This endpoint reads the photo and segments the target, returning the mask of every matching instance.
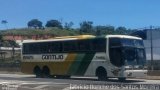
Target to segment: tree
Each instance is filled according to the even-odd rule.
[[[125,27],[119,26],[121,27],[116,28],[116,33],[119,34],[127,34],[126,31],[127,33],[127,29]]]
[[[96,35],[101,35],[114,34],[115,33],[114,26],[106,25],[108,26],[99,26],[101,25],[95,27],[96,33]]]
[[[106,27],[107,33],[105,34],[115,34],[115,30],[114,26],[107,25]]]
[[[7,20],[3,20],[2,19],[1,24],[4,24],[6,28],[7,29],[8,29],[7,24],[8,23]]]
[[[42,22],[37,19],[33,19],[29,21],[27,25],[29,26],[27,27],[34,27],[35,29],[38,28],[42,28]]]
[[[63,27],[60,21],[56,20],[51,20],[47,21],[47,22],[45,26],[48,27],[57,27],[62,29]]]
[[[93,25],[92,27],[93,22],[91,21],[84,21],[80,23],[80,34],[85,33],[93,33]]]
[[[0,46],[3,41],[3,37],[1,33],[0,36]]]
[[[75,24],[73,22],[69,22],[69,23],[66,22],[64,26],[64,28],[68,30],[72,28],[71,27]]]

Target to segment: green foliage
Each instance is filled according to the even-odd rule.
[[[93,22],[91,21],[84,21],[80,23],[80,34],[89,33],[93,33],[93,25],[92,27]]]
[[[80,23],[80,28],[70,28],[73,26],[73,22],[65,23],[64,28],[63,27],[61,23],[57,20],[51,20],[47,21],[46,26],[47,27],[42,30],[41,28],[42,26],[42,22],[37,19],[32,19],[32,20],[28,22],[28,27],[35,27],[33,28],[26,28],[18,29],[2,30],[0,31],[0,35],[11,35],[15,36],[13,35],[23,36],[23,34],[26,38],[26,36],[30,39],[33,35],[36,36],[41,37],[42,35],[42,37],[47,35],[55,37],[53,36],[70,36],[82,34],[87,34],[101,36],[101,35],[116,34],[130,34],[134,32],[135,32],[135,30],[127,29],[124,27],[119,27],[115,29],[115,27],[110,25],[106,25],[102,26],[104,25],[93,26],[93,22],[91,21],[84,21]],[[0,37],[0,40],[2,40],[2,37]]]
[[[73,22],[69,22],[69,23],[66,22],[64,26],[65,29],[67,30],[71,29],[71,27],[75,24]]]
[[[117,28],[116,29],[116,33],[119,34],[127,34],[127,29],[124,27],[119,27]]]
[[[19,36],[23,35],[21,36],[25,35],[23,36],[39,35],[43,35],[41,36],[45,35],[60,36],[65,36],[74,35],[78,35],[78,31],[74,30],[68,30],[60,29],[55,27],[51,27],[49,28],[44,29],[46,30],[38,29],[27,28],[17,29],[13,29],[0,31],[1,34],[4,35],[21,35]]]
[[[100,36],[101,35],[114,34],[115,34],[115,31],[114,26],[108,26],[110,25],[106,26],[99,26],[101,25],[94,27],[95,31],[96,31],[96,35]]]
[[[19,47],[19,46],[15,41],[11,40],[4,40],[1,42],[1,46],[4,47]]]
[[[29,21],[27,25],[29,26],[27,27],[34,27],[35,29],[38,28],[42,28],[42,22],[37,19],[33,19]]]
[[[3,40],[3,38],[1,34],[0,35],[0,42],[4,41]]]
[[[48,27],[56,27],[62,29],[63,27],[60,21],[56,20],[51,20],[47,21],[47,22],[45,26]]]

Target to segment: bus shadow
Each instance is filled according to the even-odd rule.
[[[60,81],[66,82],[70,81],[71,82],[75,80],[76,82],[80,82],[83,81],[87,83],[92,83],[90,82],[95,83],[93,82],[98,83],[105,83],[103,84],[112,83],[132,83],[147,82],[145,80],[141,79],[137,80],[139,79],[127,79],[124,81],[123,82],[119,81],[117,80],[119,79],[113,78],[109,78],[108,80],[102,81],[101,81],[94,77],[93,78],[91,77],[78,77],[64,78],[53,78],[55,77],[47,78],[37,78],[34,76],[19,77],[12,77],[2,76],[1,75],[0,80],[12,80],[27,81],[38,81],[43,82],[41,81],[46,82],[51,82],[55,80],[55,81],[59,81],[62,82]]]
[[[147,82],[145,80],[139,79],[140,80],[134,79],[127,79],[124,81],[119,81],[119,80],[114,78],[110,78],[106,80],[99,80],[95,78],[82,78],[84,77],[80,78],[76,77],[72,77],[70,78],[64,78],[62,79],[66,79],[70,80],[68,79],[73,80],[82,80],[86,81],[84,80],[90,81],[94,81],[107,82],[112,82],[125,83],[132,83],[143,82]]]
[[[39,78],[42,79],[50,79],[63,80],[77,80],[88,81],[92,81],[105,82],[109,82],[113,83],[111,82],[115,83],[113,82],[118,83],[135,83],[142,82],[146,82],[146,80],[144,79],[136,79],[130,78],[132,79],[128,78],[124,81],[120,81],[116,78],[109,78],[106,80],[99,80],[95,77],[78,77],[76,76],[68,78],[63,77],[62,79],[61,77],[57,78],[52,76],[53,77],[45,78]],[[28,78],[37,78],[34,76],[32,77],[25,77]]]

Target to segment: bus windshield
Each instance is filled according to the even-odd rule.
[[[125,65],[144,65],[146,60],[145,51],[144,47],[143,42],[144,41],[136,39],[116,38],[110,38],[109,41],[109,50],[110,60],[112,64],[119,67]]]
[[[124,60],[127,60],[125,61],[126,63],[124,64],[129,65],[143,65],[145,62],[145,52],[143,48],[136,48],[128,47],[124,47],[122,48],[123,56]]]
[[[139,47],[143,48],[144,47],[143,42],[142,40],[133,39],[129,39],[123,38],[125,39],[121,39],[121,42],[122,46],[128,46],[135,47]]]

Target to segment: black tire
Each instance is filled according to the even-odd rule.
[[[46,66],[44,66],[42,70],[43,77],[45,78],[49,78],[51,75],[50,76],[50,71],[48,67]]]
[[[127,81],[126,80],[126,78],[124,77],[122,77],[117,79],[121,82]]]
[[[36,66],[33,71],[36,76],[36,78],[41,78],[42,76],[42,72],[39,66]]]
[[[98,76],[98,80],[102,81],[106,81],[107,79],[107,73],[105,69],[106,68],[100,67],[98,69],[97,67],[96,74],[97,78]]]

